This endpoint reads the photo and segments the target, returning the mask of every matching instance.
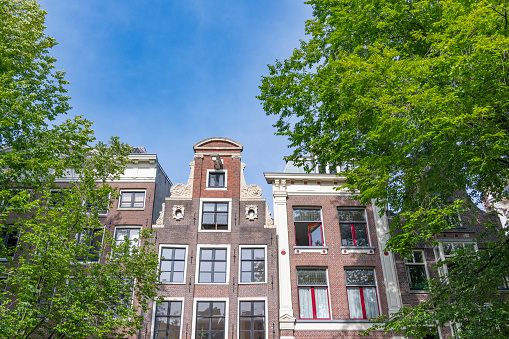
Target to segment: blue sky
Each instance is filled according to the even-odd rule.
[[[113,134],[132,146],[145,146],[148,152],[157,153],[160,162],[173,183],[186,183],[189,173],[189,162],[193,160],[193,145],[202,139],[219,136],[233,139],[244,145],[243,160],[246,164],[246,184],[259,184],[272,209],[271,187],[265,183],[263,172],[281,172],[284,168],[283,156],[289,154],[286,138],[274,136],[274,117],[266,117],[257,98],[261,76],[268,73],[267,65],[289,57],[304,35],[305,20],[311,19],[311,7],[295,0],[267,1],[229,0],[192,0],[188,1],[164,0],[85,1],[43,0],[40,6],[48,11],[46,22],[47,33],[60,43],[50,53],[57,58],[57,69],[64,69],[67,73],[68,87],[72,109],[70,115],[81,114],[93,121],[97,139],[107,141]]]

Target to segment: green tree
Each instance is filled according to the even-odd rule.
[[[496,202],[508,196],[509,162],[508,60],[509,54],[508,20],[509,6],[505,1],[429,0],[418,1],[376,0],[311,0],[306,3],[313,5],[313,18],[305,23],[309,41],[303,41],[288,59],[269,66],[270,75],[262,77],[260,99],[267,114],[278,116],[277,133],[287,136],[294,151],[290,159],[302,164],[302,156],[312,153],[322,165],[328,163],[345,165],[346,187],[358,192],[355,197],[363,203],[375,202],[384,212],[389,208],[398,214],[392,223],[388,248],[405,256],[419,242],[432,243],[434,236],[453,226],[446,221],[459,212],[472,211],[490,195]],[[460,337],[476,338],[483,337],[506,338],[509,330],[507,298],[500,298],[496,290],[509,271],[508,236],[494,225],[486,222],[485,229],[489,237],[478,239],[486,251],[458,253],[452,275],[444,280],[430,283],[430,299],[414,309],[404,309],[386,322],[386,329],[421,338],[429,331],[429,327],[443,326],[449,321],[461,323]]]
[[[105,182],[116,179],[124,171],[130,147],[113,137],[108,144],[95,141],[90,121],[78,116],[56,125],[49,124],[70,109],[65,87],[64,72],[56,71],[54,65],[55,59],[47,53],[57,42],[44,33],[45,13],[34,0],[0,0],[0,178],[0,338],[47,338],[124,337],[135,333],[141,322],[140,309],[147,309],[147,301],[155,296],[154,286],[157,279],[157,255],[150,245],[150,236],[144,231],[137,246],[128,242],[116,244],[98,219],[98,210],[108,208],[116,191]],[[56,183],[58,178],[71,178],[66,182]]]

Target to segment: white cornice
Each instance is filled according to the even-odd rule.
[[[343,177],[333,174],[327,174],[305,173],[264,173],[267,183],[271,184],[275,179],[298,180],[309,180],[318,181],[345,182],[347,177]]]

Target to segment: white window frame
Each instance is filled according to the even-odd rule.
[[[246,302],[247,301],[264,301],[265,308],[264,312],[265,334],[265,338],[269,338],[268,333],[268,299],[265,297],[238,297],[237,300],[237,338],[239,339],[240,337],[240,331],[238,330],[240,327],[240,302],[242,301]]]
[[[296,237],[296,223],[300,223],[303,221],[295,221],[294,212],[296,210],[300,210],[304,209],[313,210],[319,209],[320,211],[320,227],[322,239],[322,245],[320,246],[312,246],[308,245],[308,246],[297,245],[296,243],[296,239],[295,239],[293,247],[304,251],[308,250],[317,249],[320,251],[327,246],[326,243],[327,245],[324,229],[323,215],[322,206],[293,206],[292,211],[293,228],[295,237]]]
[[[185,305],[184,298],[165,297],[164,296],[162,301],[180,301],[182,306],[181,310],[180,329],[179,339],[182,339],[183,325],[183,321],[184,309]],[[154,300],[153,303],[151,325],[152,323],[151,329],[150,338],[154,338],[155,334],[154,332],[155,330],[155,325],[156,309],[157,301]],[[187,251],[186,253],[186,260],[187,258]]]
[[[331,320],[332,318],[331,297],[331,293],[329,284],[328,267],[296,267],[296,279],[297,289],[298,309],[299,319],[318,321],[324,321]],[[304,270],[325,270],[326,277],[327,283],[326,288],[327,286],[327,293],[328,305],[329,317],[327,318],[300,318],[300,310],[301,304],[300,306],[299,291],[299,286],[298,281],[297,272],[299,269]],[[321,285],[313,285],[313,287],[317,286],[320,287],[324,287]],[[316,304],[315,302],[315,306],[316,308]],[[316,309],[313,310],[316,311]]]
[[[102,246],[104,243],[104,238],[106,231],[106,229],[104,225],[101,227],[96,228],[93,230],[100,229],[101,229],[103,233],[102,235],[101,242],[101,246],[99,249],[98,256],[98,260],[96,261],[82,260],[78,260],[78,263],[83,264],[95,263],[99,263],[101,260],[101,256]]]
[[[409,290],[412,291],[425,291],[424,289],[420,290],[410,288],[410,283],[411,279],[409,273],[407,269],[408,266],[424,266],[425,273],[426,275],[426,279],[429,280],[429,274],[424,250],[418,249],[412,249],[412,258],[413,262],[410,262],[406,259],[404,259],[405,269],[407,276],[407,277],[409,284]],[[414,252],[420,252],[422,253],[423,263],[416,263],[415,260]]]
[[[116,237],[117,229],[139,229],[140,233],[139,231],[140,234],[142,230],[143,229],[141,225],[116,225],[114,228],[113,239],[116,243]],[[138,245],[135,247],[140,247],[140,238],[138,238]]]
[[[120,189],[119,193],[120,195],[118,198],[117,210],[144,210],[146,206],[146,204],[147,194],[146,189]],[[122,194],[124,193],[128,193],[129,192],[135,193],[139,193],[143,192],[144,194],[143,207],[120,207],[121,205]]]
[[[267,283],[267,245],[239,245],[239,254],[240,258],[238,276],[239,277],[238,282],[240,284],[263,284]],[[241,282],[242,264],[242,249],[264,249],[264,281],[260,282]]]
[[[184,267],[184,274],[183,281],[182,283],[170,282],[162,283],[164,282],[159,281],[158,284],[165,285],[183,285],[186,283],[187,273],[188,253],[189,255],[188,245],[176,244],[160,244],[159,247],[158,262],[159,260],[159,270],[161,266],[162,249],[165,248],[181,248],[185,249],[186,253],[185,252]]]
[[[375,282],[375,287],[376,291],[378,312],[378,317],[379,317],[384,314],[383,313],[380,294],[380,289],[378,285],[378,282],[376,274],[376,269],[375,267],[371,267],[361,266],[362,267],[354,266],[344,266],[343,270],[354,269],[368,269],[373,271],[374,278]],[[347,299],[348,309],[350,312],[350,301],[348,298],[348,294],[347,290],[349,287],[346,283],[346,273],[345,276],[345,291],[347,294]],[[375,318],[366,318],[368,319],[360,318],[356,318],[351,320],[362,320],[377,319]],[[364,286],[361,287],[369,287],[372,285],[366,286],[368,285]],[[355,286],[350,286],[351,287],[357,287]]]
[[[204,285],[229,285],[230,267],[230,244],[197,244],[197,255],[196,262],[197,260],[195,275],[195,284]],[[200,264],[201,260],[200,256],[201,254],[201,249],[226,249],[226,283],[200,283],[199,280]]]
[[[109,204],[105,210],[107,212],[103,213],[99,213],[103,210],[98,210],[98,217],[107,217],[109,210]],[[82,202],[86,209],[86,213],[89,215],[93,214],[90,212],[92,211],[88,211],[87,206],[88,202],[85,200]],[[108,201],[109,199],[111,204],[111,193],[108,193]],[[119,202],[120,204],[120,201]]]
[[[192,325],[192,331],[191,338],[195,338],[196,332],[196,318],[197,306],[197,302],[225,302],[225,338],[228,338],[228,334],[229,326],[228,328],[229,312],[229,298],[194,298],[193,301]]]
[[[441,239],[439,242],[438,246],[434,246],[433,248],[435,257],[437,264],[449,258],[453,257],[453,255],[445,255],[445,253],[443,247],[443,243],[463,243],[463,247],[467,244],[472,244],[473,246],[474,251],[478,251],[477,243],[474,241],[470,241],[468,240],[466,241],[462,239]],[[447,265],[443,265],[443,266],[438,268],[439,273],[442,277],[443,276],[448,274],[448,270]]]
[[[206,190],[227,190],[227,176],[228,178],[227,170],[225,169],[218,170],[212,169],[207,169],[206,180]],[[224,187],[209,187],[209,175],[212,173],[224,173]]]
[[[198,227],[198,232],[212,233],[223,232],[231,232],[232,207],[232,198],[200,198],[199,218]],[[226,230],[203,230],[201,229],[202,225],[203,205],[205,203],[210,203],[208,202],[215,203],[228,203],[228,229]]]

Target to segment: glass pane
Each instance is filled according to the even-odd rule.
[[[263,249],[254,249],[254,259],[259,259],[263,260],[265,257],[265,250]]]
[[[166,338],[167,320],[167,318],[156,318],[155,327],[154,332],[155,330],[155,338]]]
[[[369,244],[367,230],[366,224],[355,224],[354,226],[357,245],[357,246],[361,247],[365,246],[369,246]]]
[[[255,272],[254,275],[254,282],[263,282],[265,280],[264,273],[265,272],[261,271],[259,272]]]
[[[321,216],[320,209],[294,209],[294,221],[321,221]]]
[[[298,269],[297,272],[298,285],[327,285],[326,272],[326,270],[310,269],[309,270],[305,269]]]
[[[252,263],[251,261],[242,261],[241,264],[241,271],[245,272],[247,271],[251,271]]]
[[[255,317],[253,318],[254,322],[254,330],[257,331],[263,331],[264,329],[264,318],[262,317]]]
[[[375,281],[374,270],[370,269],[345,269],[345,277],[347,285],[375,285]]]
[[[225,322],[225,318],[221,317],[217,317],[219,318],[212,318],[211,325],[211,329],[214,330],[224,330]]]
[[[163,271],[171,271],[171,268],[172,262],[170,261],[163,260],[165,261],[161,261],[160,269]]]
[[[255,272],[263,272],[264,270],[264,261],[254,261],[253,264],[253,268]]]
[[[215,251],[215,260],[226,260],[226,249],[218,249],[216,250]]]
[[[218,186],[220,187],[224,187],[224,177],[225,177],[224,173],[219,173],[221,174],[217,174],[217,178]]]
[[[160,275],[160,279],[159,277],[160,282],[165,283],[171,282],[171,272],[162,272]]]
[[[349,307],[350,313],[350,318],[353,319],[359,319],[363,318],[362,307],[359,288],[348,288],[347,290]]]
[[[379,314],[378,311],[376,292],[375,288],[368,287],[364,287],[363,289],[363,293],[365,305],[366,314],[366,318],[370,319],[377,318]]]
[[[250,272],[242,272],[241,275],[241,282],[252,282],[252,273]]]
[[[214,302],[213,305],[213,315],[216,316],[224,316],[225,314],[225,303],[223,302]]]
[[[163,248],[162,250],[161,257],[165,259],[173,259],[173,249],[171,248]]]
[[[254,315],[263,316],[265,312],[265,306],[263,301],[261,302],[254,302]]]
[[[181,302],[171,302],[170,313],[171,316],[180,316],[181,312]]]
[[[427,286],[427,278],[424,265],[407,265],[407,273],[408,271],[410,289],[413,290],[424,290]]]
[[[252,259],[252,250],[250,249],[242,249],[241,252],[241,256],[242,260],[247,260]]]
[[[201,331],[208,333],[210,324],[209,321],[210,318],[206,317],[207,318],[197,317],[196,324],[196,326],[197,332]],[[198,335],[198,332],[197,334],[197,338],[201,338],[202,337]],[[208,336],[207,335],[202,338],[208,338]]]
[[[251,302],[240,302],[240,315],[244,316],[248,316],[251,315]]]
[[[221,212],[227,212],[228,210],[228,204],[226,203],[217,203],[217,207],[216,211]]]
[[[251,329],[251,318],[249,317],[241,317],[239,323],[239,330],[242,331],[250,331]]]
[[[175,261],[174,264],[174,271],[182,271],[183,273],[184,269],[184,261]]]
[[[295,225],[295,229],[296,237],[295,235],[296,241],[296,245],[299,246],[310,246],[309,239],[309,235],[308,224],[304,224],[296,223]]]
[[[205,224],[215,224],[214,218],[215,214],[213,213],[207,212],[206,214],[204,211],[203,215],[203,219],[202,223]]]
[[[211,273],[206,273],[200,272],[199,275],[199,282],[202,283],[211,283],[212,281],[212,277]]]
[[[251,332],[249,331],[240,331],[239,334],[239,339],[252,339],[251,336]]]
[[[212,262],[210,261],[202,261],[200,264],[200,272],[211,272],[212,270]]]
[[[210,260],[212,259],[212,255],[213,251],[212,249],[201,249],[201,259],[204,260]]]
[[[228,217],[227,213],[218,213],[216,216],[217,224],[226,225],[228,224]]]
[[[315,298],[316,312],[317,318],[329,318],[328,296],[327,292],[327,288],[322,288],[316,287],[314,288],[315,294]]]
[[[176,250],[175,248],[175,259],[184,260],[185,258],[185,251],[186,251],[185,249],[181,249],[177,248]]]
[[[304,287],[299,288],[299,302],[300,318],[305,319],[313,318],[313,310],[312,301],[311,288],[309,287]]]
[[[203,210],[206,211],[215,211],[215,203],[203,203]]]
[[[445,243],[444,241],[443,246],[443,250],[445,255],[450,255],[453,249],[453,244],[451,243]]]
[[[214,265],[214,271],[217,272],[226,272],[226,262],[222,261],[220,262],[215,262]]]
[[[365,214],[363,209],[339,209],[338,212],[338,217],[340,222],[349,221],[365,221]]]
[[[340,225],[341,239],[341,245],[344,246],[352,246],[354,245],[353,241],[353,237],[350,224],[342,224]]]
[[[226,273],[214,273],[214,281],[212,282],[219,283],[225,283],[226,281]]]
[[[128,230],[126,229],[117,229],[116,231],[116,235],[115,239],[118,241],[124,241],[128,236]]]
[[[137,241],[139,238],[139,229],[130,229],[129,232],[130,230],[129,235],[130,235],[129,239],[132,241]]]
[[[265,332],[263,331],[255,331],[254,333],[254,337],[252,338],[257,339],[264,339],[265,337]]]
[[[225,338],[224,331],[224,330],[220,331],[212,331],[211,334],[211,339],[223,339]]]
[[[156,315],[161,316],[161,315],[163,316],[167,315],[168,309],[168,302],[165,302],[161,303],[157,303],[156,308]]]
[[[197,315],[200,316],[209,316],[210,314],[210,302],[198,302],[197,305]]]
[[[322,246],[322,242],[321,225],[319,224],[316,224],[309,226],[309,231],[311,238],[310,245],[313,246]]]
[[[178,283],[182,283],[184,279],[184,272],[174,272],[173,277],[173,281],[171,282]]]
[[[417,263],[421,263],[425,262],[423,260],[423,252],[419,251],[413,251],[414,262]]]
[[[216,175],[212,173],[210,174],[209,175],[209,187],[217,187],[218,185],[216,178]]]
[[[168,339],[180,339],[180,325],[178,326],[176,326],[177,330],[173,331],[169,330],[171,331],[168,333]]]

